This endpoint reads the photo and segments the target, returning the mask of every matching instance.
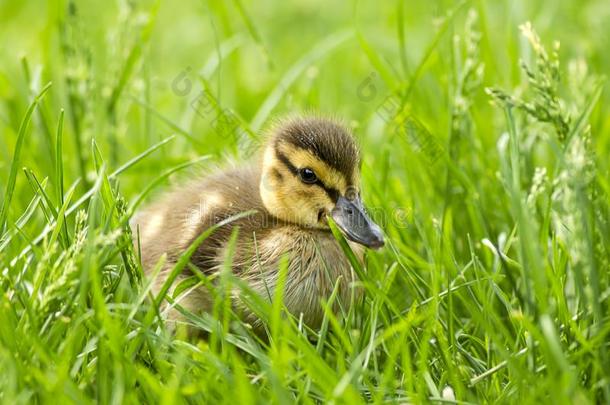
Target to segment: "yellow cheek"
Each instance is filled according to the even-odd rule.
[[[320,226],[318,219],[320,210],[328,212],[332,209],[334,204],[322,189],[314,185],[305,185],[290,172],[277,166],[272,167],[274,168],[263,174],[260,186],[260,192],[265,206],[270,213],[279,218],[285,221],[293,223],[305,224],[309,226]],[[276,170],[281,176],[281,180],[275,175],[271,174],[272,170]]]
[[[304,223],[312,226],[316,225],[318,221],[318,212],[326,207],[327,202],[323,195],[319,195],[319,192],[312,186],[305,185],[297,179],[290,179],[281,186],[281,192],[277,194],[280,198],[282,207],[287,218],[292,222]]]

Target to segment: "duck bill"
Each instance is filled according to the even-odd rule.
[[[383,234],[381,228],[375,223],[371,219],[365,211],[359,196],[352,201],[342,196],[338,198],[335,208],[331,212],[331,216],[339,228],[349,240],[358,243],[367,247],[376,249],[381,248],[384,244]]]

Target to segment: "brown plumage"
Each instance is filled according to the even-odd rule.
[[[339,302],[348,303],[355,275],[328,227],[327,216],[332,216],[351,242],[352,248],[361,256],[363,246],[380,247],[383,243],[380,229],[367,217],[360,200],[359,179],[360,154],[355,141],[350,132],[337,122],[328,119],[309,117],[282,121],[272,129],[258,162],[214,173],[181,186],[137,215],[132,224],[140,236],[143,267],[150,273],[163,254],[167,254],[167,261],[156,281],[157,290],[166,278],[178,258],[199,235],[211,226],[240,213],[254,210],[253,214],[220,227],[198,247],[191,259],[192,264],[205,274],[215,274],[223,265],[228,241],[235,227],[239,227],[235,251],[231,260],[233,272],[266,300],[273,298],[281,257],[288,255],[289,265],[284,295],[285,303],[290,312],[311,327],[317,328],[324,314],[319,299],[328,297],[339,279]],[[213,303],[206,287],[198,287],[177,298],[178,303],[193,312],[210,311]],[[233,297],[234,308],[257,329],[261,323],[240,301],[238,297]],[[190,276],[186,270],[178,280]]]

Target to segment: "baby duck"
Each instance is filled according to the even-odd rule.
[[[288,264],[284,295],[285,305],[292,314],[314,329],[319,327],[323,317],[320,298],[328,298],[338,281],[338,302],[348,303],[355,274],[329,227],[327,217],[331,216],[361,259],[364,247],[379,248],[385,243],[380,227],[372,221],[365,211],[360,195],[360,153],[356,142],[349,130],[334,120],[317,117],[285,119],[272,129],[257,164],[252,164],[217,172],[182,186],[134,217],[134,235],[139,233],[141,258],[144,269],[150,273],[163,254],[167,254],[167,260],[156,282],[158,291],[182,253],[208,228],[239,213],[250,211],[255,213],[218,227],[197,249],[190,262],[206,275],[218,272],[225,261],[228,242],[235,227],[239,227],[234,251],[231,260],[232,272],[254,291],[270,301],[278,280],[280,259],[287,254]],[[198,287],[178,299],[180,305],[193,312],[211,311],[213,304],[210,292],[204,287]],[[262,327],[259,319],[236,296],[232,298],[234,309],[257,330]],[[187,269],[177,282],[192,274]],[[176,312],[169,317],[178,317]]]

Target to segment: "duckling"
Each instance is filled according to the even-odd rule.
[[[360,186],[360,150],[351,132],[336,120],[318,117],[285,118],[272,128],[258,160],[254,163],[215,172],[181,186],[138,214],[132,224],[135,234],[139,233],[142,265],[149,274],[164,253],[167,261],[157,278],[156,287],[158,291],[180,256],[202,232],[223,220],[242,212],[253,211],[252,215],[224,224],[204,240],[191,257],[191,263],[207,276],[218,272],[225,261],[228,242],[235,227],[239,227],[231,264],[233,273],[263,298],[271,300],[279,276],[279,263],[283,256],[288,255],[288,270],[285,283],[284,298],[287,309],[296,317],[312,328],[318,328],[323,318],[322,298],[328,298],[338,282],[338,302],[348,304],[356,276],[340,246],[330,231],[327,217],[331,216],[361,260],[365,247],[377,249],[384,245],[382,230],[367,214],[361,199]],[[208,288],[198,287],[179,299],[179,304],[191,312],[211,311],[213,304]],[[261,329],[261,321],[235,296],[231,300],[238,313],[255,328]],[[187,270],[175,283],[190,275]],[[175,313],[169,317],[175,319],[179,315]]]

